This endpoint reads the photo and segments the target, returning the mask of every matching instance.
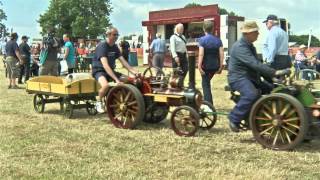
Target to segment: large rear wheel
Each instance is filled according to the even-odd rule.
[[[308,125],[306,113],[304,108],[302,104],[296,99],[292,96],[285,94],[278,93],[274,93],[263,97],[258,100],[254,105],[251,111],[249,121],[252,129],[253,135],[258,142],[264,147],[276,150],[289,150],[294,148],[301,143],[304,139],[308,129]]]
[[[107,113],[111,121],[115,126],[119,128],[130,129],[134,128],[144,117],[145,111],[145,106],[143,98],[141,93],[135,86],[128,84],[123,85],[115,86],[109,92],[106,99],[106,105]]]

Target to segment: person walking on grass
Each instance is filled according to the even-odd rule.
[[[223,68],[223,64],[224,54],[222,42],[219,38],[213,35],[212,36],[213,26],[213,22],[211,21],[205,21],[203,25],[203,30],[205,34],[205,35],[200,38],[199,41],[199,49],[198,68],[200,72],[202,79],[202,85],[204,97],[204,100],[209,102],[213,105],[213,100],[211,90],[211,82],[210,82],[214,75],[215,74],[219,74],[222,72]]]
[[[21,41],[22,39],[22,43],[19,46],[20,52],[24,62],[24,64],[20,66],[20,72],[18,80],[18,84],[22,84],[23,83],[22,80],[23,74],[25,77],[24,82],[28,81],[29,80],[30,72],[31,54],[31,49],[27,42],[29,38],[26,36],[22,36]]]
[[[23,65],[23,60],[20,54],[19,47],[17,43],[18,35],[17,33],[12,33],[10,37],[10,40],[7,42],[5,47],[6,51],[6,63],[8,72],[9,84],[8,88],[11,89],[16,89],[20,88],[16,85],[16,79],[18,75],[19,71],[19,66]]]
[[[76,64],[75,61],[75,49],[71,41],[70,42],[70,38],[68,34],[64,34],[63,37],[63,41],[65,42],[64,47],[65,50],[64,57],[63,59],[67,61],[68,69],[68,74],[70,74],[74,72],[75,64]]]
[[[151,53],[153,58],[152,59],[152,64],[156,69],[156,73],[157,75],[159,71],[162,70],[162,69],[164,65],[165,54],[167,50],[165,40],[161,39],[161,35],[160,33],[156,33],[156,39],[153,40],[150,46],[150,53]]]

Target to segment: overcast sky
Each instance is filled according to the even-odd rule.
[[[113,8],[110,19],[114,26],[118,27],[121,35],[127,35],[133,33],[142,33],[142,28],[141,21],[148,20],[148,11],[177,8],[180,8],[189,3],[194,2],[204,5],[217,4],[221,7],[234,12],[238,15],[243,16],[248,19],[264,19],[269,14],[276,14],[278,17],[285,18],[290,22],[292,32],[297,35],[310,33],[309,32],[312,28],[312,34],[320,38],[320,0],[218,0],[214,1],[210,0],[111,0]],[[49,4],[49,0],[1,0],[3,3],[2,7],[9,18],[5,22],[5,24],[21,35],[25,34],[31,37],[40,37],[39,33],[40,29],[36,20],[39,19],[39,15],[45,12]]]

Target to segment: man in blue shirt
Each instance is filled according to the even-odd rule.
[[[198,68],[200,72],[202,79],[202,85],[204,97],[204,99],[212,104],[213,104],[213,100],[211,90],[211,82],[210,82],[214,75],[216,73],[220,74],[223,68],[223,63],[224,55],[222,41],[217,37],[212,35],[213,28],[213,24],[212,21],[205,21],[203,24],[203,28],[205,35],[199,39],[199,51]]]
[[[256,50],[252,43],[257,40],[259,33],[258,31],[259,29],[255,21],[248,21],[250,22],[245,22],[241,28],[241,32],[243,33],[243,37],[233,45],[231,51],[229,64],[228,69],[228,82],[230,87],[232,91],[238,91],[240,94],[240,99],[229,115],[229,125],[232,131],[239,132],[241,128],[240,125],[241,120],[245,119],[250,111],[253,104],[259,98],[261,94],[269,93],[272,88],[265,83],[261,81],[261,76],[266,77],[270,79],[276,75],[279,75],[284,72],[280,70],[278,71],[261,62],[257,57]]]
[[[75,66],[75,50],[73,46],[72,42],[70,42],[70,39],[68,34],[64,34],[63,37],[63,39],[65,43],[64,48],[65,48],[64,59],[65,60],[67,61],[68,69],[68,74],[69,74],[73,73]]]
[[[164,62],[165,54],[167,50],[165,40],[163,40],[161,39],[161,35],[160,33],[156,33],[156,39],[153,40],[150,46],[150,52],[153,56],[153,60],[152,61],[153,67],[156,67],[156,70],[157,72],[163,68],[164,64]]]
[[[99,97],[96,106],[98,113],[102,113],[105,111],[102,105],[102,100],[106,93],[108,88],[108,82],[113,81],[119,84],[123,83],[119,79],[122,74],[114,71],[116,64],[116,59],[119,59],[123,66],[130,72],[134,74],[138,74],[138,71],[130,66],[126,60],[122,56],[118,47],[115,43],[119,36],[118,29],[111,27],[106,30],[107,39],[106,41],[99,43],[96,49],[94,57],[92,63],[92,73],[93,77],[97,80],[101,87],[99,91]]]
[[[291,66],[291,61],[289,56],[288,55],[288,36],[286,32],[279,26],[279,21],[276,15],[269,15],[265,21],[262,22],[267,24],[266,25],[269,31],[266,41],[263,48],[263,58],[266,62],[268,64],[273,68],[276,69],[281,69],[290,68]]]

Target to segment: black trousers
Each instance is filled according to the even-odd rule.
[[[270,66],[275,69],[278,70],[282,69],[291,68],[292,64],[290,56],[286,55],[276,55],[273,62],[272,62]]]
[[[18,78],[18,82],[20,82],[21,84],[22,80],[23,75],[25,75],[25,79],[24,82],[28,81],[30,76],[30,60],[32,60],[28,57],[24,59],[25,63],[21,66],[20,67],[20,73]]]
[[[184,87],[184,80],[188,71],[188,62],[187,58],[186,53],[182,53],[176,52],[178,56],[180,61],[180,65],[179,67],[180,67],[182,71],[183,72],[179,73],[179,77],[178,86],[180,87]],[[178,68],[178,64],[176,62],[173,57],[172,60],[172,68]]]

